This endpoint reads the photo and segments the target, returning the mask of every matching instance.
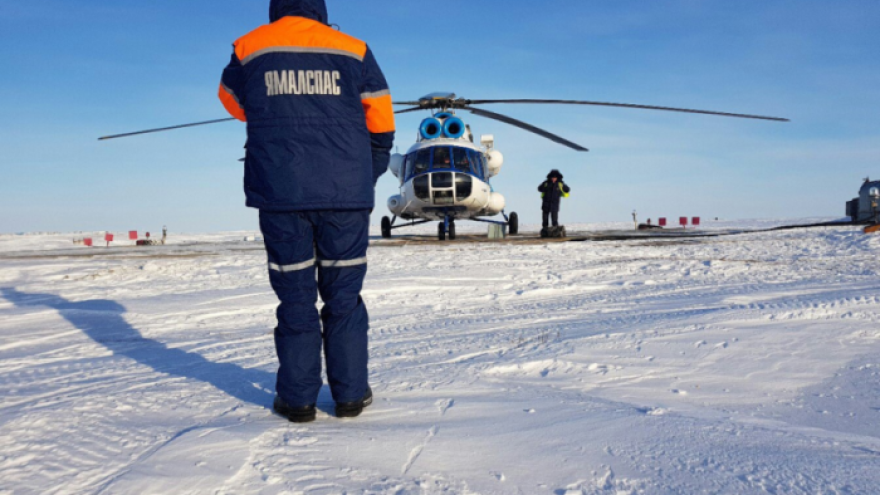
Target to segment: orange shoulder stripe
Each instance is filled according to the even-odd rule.
[[[235,118],[241,121],[245,122],[247,121],[245,112],[237,99],[221,82],[219,90],[219,98],[228,112]]]
[[[392,103],[392,98],[390,94],[386,94],[382,96],[362,99],[362,103],[366,116],[366,123],[369,131],[376,134],[381,133],[394,132],[396,128],[395,123],[395,116]]]
[[[235,44],[236,54],[243,65],[264,54],[281,52],[300,53],[326,53],[347,56],[363,61],[367,51],[367,46],[364,42],[333,29],[316,21],[300,17],[285,17],[278,21],[259,28],[239,39]]]

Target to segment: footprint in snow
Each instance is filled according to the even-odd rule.
[[[668,411],[666,409],[658,407],[641,407],[636,409],[636,411],[642,414],[649,416],[661,416],[667,414]]]
[[[454,406],[455,402],[454,399],[441,399],[436,402],[435,405],[439,410],[440,416],[444,416],[449,409]]]
[[[597,363],[593,363],[588,366],[588,370],[600,373],[606,373],[608,370],[608,365],[601,364]]]

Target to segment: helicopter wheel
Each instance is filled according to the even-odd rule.
[[[517,235],[519,230],[518,219],[518,213],[513,212],[509,215],[508,226],[508,231],[510,235]]]
[[[386,239],[391,238],[391,233],[392,229],[391,220],[386,216],[381,219],[381,233],[382,237]]]
[[[445,241],[446,239],[446,232],[444,222],[439,222],[438,227],[438,240],[441,241]]]
[[[448,236],[450,240],[455,240],[456,238],[456,230],[455,223],[454,219],[450,219],[449,223]]]

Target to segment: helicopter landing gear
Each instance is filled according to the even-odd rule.
[[[518,215],[516,212],[512,212],[509,216],[502,210],[502,215],[506,223],[504,224],[507,228],[507,235],[517,235],[519,232],[519,228]]]
[[[455,222],[454,218],[447,218],[438,224],[438,241],[445,241],[448,235],[449,240],[456,240],[456,231]]]
[[[391,238],[392,225],[392,221],[386,216],[381,219],[381,233],[382,237],[386,239]]]
[[[508,222],[508,231],[510,235],[517,235],[519,228],[518,219],[518,215],[516,212],[512,212],[509,217]]]

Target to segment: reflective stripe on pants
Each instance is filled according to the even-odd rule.
[[[260,222],[268,256],[270,281],[280,301],[277,312],[278,326],[275,333],[276,349],[280,363],[277,385],[278,394],[290,405],[296,407],[315,403],[321,387],[321,350],[323,345],[329,382],[334,401],[345,402],[361,399],[367,387],[368,314],[360,294],[367,269],[366,253],[369,239],[369,210],[354,211],[278,212],[260,211]],[[324,303],[320,316],[316,308],[318,292]]]

